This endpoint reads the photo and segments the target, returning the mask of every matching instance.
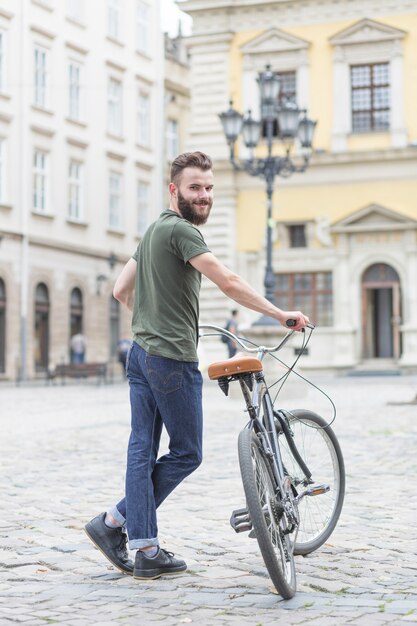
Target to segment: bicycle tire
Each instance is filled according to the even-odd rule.
[[[343,505],[345,490],[345,470],[343,457],[340,446],[334,432],[322,417],[311,411],[298,409],[286,412],[293,439],[298,451],[312,474],[313,484],[328,484],[330,488],[328,492],[320,495],[303,497],[298,504],[300,524],[294,550],[294,555],[306,555],[316,550],[325,543],[334,530],[339,519]],[[279,442],[281,454],[285,470],[291,478],[294,493],[301,493],[307,486],[305,478],[290,449],[284,435],[279,433]]]
[[[291,542],[288,534],[284,534],[284,515],[278,523],[271,508],[275,499],[275,486],[268,460],[263,453],[259,440],[253,431],[246,428],[239,434],[238,443],[239,464],[249,513],[263,559],[271,579],[278,593],[285,599],[292,598],[296,591],[296,575]]]

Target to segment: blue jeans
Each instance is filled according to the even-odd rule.
[[[130,548],[135,549],[158,544],[156,509],[184,478],[190,474],[202,463],[202,377],[197,363],[179,361],[159,356],[150,355],[134,341],[127,357],[126,370],[130,388],[131,418],[131,432],[127,454],[126,495],[111,512],[114,518],[127,527]],[[157,459],[161,432],[164,425],[169,436],[169,453]]]

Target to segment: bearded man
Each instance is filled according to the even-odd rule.
[[[184,478],[193,472],[202,462],[202,377],[198,368],[197,345],[198,341],[199,295],[202,274],[215,283],[225,294],[241,305],[276,319],[284,325],[289,318],[296,321],[295,330],[300,330],[310,321],[301,311],[283,311],[255,292],[249,284],[222,264],[210,251],[197,227],[207,222],[213,203],[213,176],[211,159],[202,152],[180,154],[171,164],[170,205],[148,229],[134,254],[122,271],[114,286],[114,297],[133,311],[132,325],[133,342],[127,357],[126,372],[130,387],[131,417],[131,433],[128,446],[125,496],[115,507],[97,516],[86,525],[85,530],[94,543],[116,567],[138,579],[150,579],[187,570],[185,562],[159,546],[156,509]],[[159,442],[163,425],[169,435],[169,453],[158,458]],[[127,536],[130,549],[137,550],[134,564],[128,555]]]

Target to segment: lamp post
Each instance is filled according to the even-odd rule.
[[[274,293],[275,281],[272,264],[272,236],[273,232],[272,205],[275,177],[279,176],[285,178],[299,172],[303,172],[308,168],[312,147],[312,141],[316,122],[308,118],[306,109],[298,109],[297,104],[288,99],[279,104],[280,86],[280,79],[267,64],[265,71],[259,73],[257,80],[260,92],[260,108],[261,120],[253,119],[250,109],[245,116],[234,109],[232,100],[229,109],[219,115],[230,150],[230,161],[236,171],[244,171],[253,176],[263,178],[266,184],[267,202],[266,261],[264,284],[266,298],[273,304],[275,299]],[[235,145],[240,133],[249,152],[248,158],[238,161],[235,156]],[[262,132],[267,146],[267,157],[256,157],[253,152],[260,142]],[[300,157],[293,161],[291,151],[297,139],[301,147]],[[284,155],[273,155],[273,146],[277,140],[284,146]],[[275,321],[263,315],[255,324],[260,325],[271,325]]]

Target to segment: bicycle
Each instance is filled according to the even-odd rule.
[[[243,340],[225,329],[211,325],[200,325],[201,330],[211,330],[227,336],[238,344],[246,353],[256,353],[256,357],[238,355],[233,358],[211,364],[208,368],[208,378],[216,381],[227,396],[230,382],[239,381],[250,420],[238,436],[238,456],[247,507],[233,511],[230,522],[236,532],[249,531],[251,536],[256,538],[269,575],[278,593],[285,599],[293,597],[296,591],[296,574],[294,556],[308,554],[316,550],[329,538],[337,523],[342,509],[345,489],[345,471],[341,448],[331,427],[324,419],[312,411],[303,409],[287,410],[275,408],[265,378],[262,361],[265,355],[278,352],[295,333],[291,329],[277,346],[270,348],[264,346],[248,347]],[[293,320],[288,320],[287,326],[294,326]],[[310,325],[309,341],[314,326]]]

